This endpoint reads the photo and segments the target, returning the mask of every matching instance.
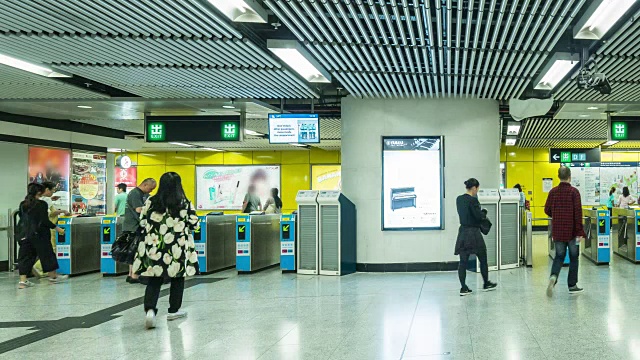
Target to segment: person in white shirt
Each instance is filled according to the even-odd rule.
[[[626,209],[630,207],[630,205],[636,204],[635,203],[635,201],[631,195],[628,187],[624,187],[623,189],[623,193],[620,197],[618,201],[618,207]]]

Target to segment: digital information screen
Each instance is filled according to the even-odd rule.
[[[443,229],[443,216],[442,212],[443,194],[443,152],[442,147],[443,137],[384,137],[382,146],[383,172],[382,185],[383,189],[382,214],[382,230],[438,230]]]
[[[275,144],[302,143],[300,144],[311,143],[320,143],[320,137],[319,118],[317,114],[269,114],[269,139],[270,143]]]

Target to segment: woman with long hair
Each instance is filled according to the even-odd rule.
[[[144,309],[146,313],[145,326],[149,329],[156,327],[157,304],[162,284],[166,278],[171,282],[168,320],[173,320],[187,316],[186,311],[180,311],[184,289],[184,277],[196,275],[198,264],[198,258],[193,237],[193,231],[199,227],[199,220],[190,202],[186,197],[182,185],[180,176],[174,172],[167,172],[160,177],[158,192],[146,201],[141,213],[140,225],[143,229],[144,241],[139,242],[138,249],[133,265],[133,271],[148,280],[144,301]]]
[[[615,202],[615,198],[616,188],[615,186],[612,186],[609,192],[609,195],[607,201],[607,207],[609,211],[610,216],[612,216],[612,210],[614,206]]]
[[[625,186],[626,187],[623,187],[622,197],[621,195],[618,201],[618,207],[626,209],[630,207],[629,206],[634,204],[635,202],[633,198],[630,193],[629,188]]]
[[[263,211],[265,211],[265,213],[280,214],[282,211],[282,206],[283,204],[281,199],[279,196],[279,192],[277,188],[272,188],[271,191],[271,196],[266,202],[264,206]]]
[[[483,290],[486,291],[494,290],[498,285],[489,281],[488,273],[487,252],[486,246],[480,228],[480,224],[486,217],[486,211],[481,210],[477,195],[480,185],[477,179],[472,178],[464,182],[467,192],[456,199],[457,210],[460,221],[460,226],[455,248],[454,254],[460,257],[458,272],[461,285],[460,296],[470,295],[472,291],[466,284],[466,274],[468,261],[471,254],[475,254],[480,264],[480,269],[484,282]]]
[[[47,273],[50,283],[57,283],[67,279],[68,275],[58,275],[57,270],[59,267],[50,239],[50,229],[55,229],[60,234],[64,234],[64,230],[57,226],[49,220],[48,207],[47,203],[39,199],[45,191],[45,186],[36,183],[32,183],[28,185],[26,198],[20,204],[19,209],[20,219],[18,226],[20,231],[18,240],[20,246],[18,256],[18,263],[20,279],[18,286],[21,290],[35,285],[26,278],[32,271],[34,265],[39,257],[43,272]]]

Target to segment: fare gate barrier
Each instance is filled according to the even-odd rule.
[[[280,226],[280,215],[268,215],[256,214],[254,215],[237,215],[236,222],[236,268],[239,273],[250,273],[265,269],[274,266],[279,265],[281,251]]]
[[[198,258],[199,267],[201,274],[207,274],[235,267],[237,255],[236,252],[236,215],[225,215],[219,212],[217,212],[199,216],[200,228],[192,233]]]
[[[613,252],[617,255],[625,259],[634,263],[640,263],[640,210],[634,209],[623,209],[615,208],[613,210],[611,234],[611,241]]]
[[[116,216],[104,216],[101,221],[101,248],[100,252],[101,256],[100,263],[100,270],[103,276],[114,276],[123,275],[128,273],[128,266],[129,265],[117,262],[112,258],[111,251],[113,245],[120,234],[121,234],[122,224]]]
[[[281,246],[280,261],[280,267],[283,272],[296,272],[296,224],[295,213],[290,215],[281,215],[280,222],[280,242]]]
[[[57,240],[56,253],[59,265],[59,272],[63,274],[73,275],[77,275],[100,271],[101,267],[101,218],[95,217],[60,217],[57,225],[66,231],[62,234],[58,234],[56,240]]]
[[[585,236],[584,244],[581,244],[582,255],[586,257],[597,265],[608,265],[610,261],[610,247],[611,221],[608,210],[585,210],[583,212]]]

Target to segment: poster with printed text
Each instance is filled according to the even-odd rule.
[[[600,205],[600,169],[599,164],[590,164],[588,167],[583,164],[571,164],[571,175],[572,180],[571,184],[578,189],[581,195],[581,199],[582,205]]]
[[[607,199],[609,195],[609,190],[615,188],[614,198],[616,203],[623,191],[624,187],[628,187],[631,195],[635,201],[638,199],[638,163],[601,163],[600,174],[600,188],[601,186],[600,201],[601,204],[607,204]]]
[[[71,210],[72,214],[81,215],[81,214],[102,215],[106,215],[106,154],[101,154],[87,153],[74,151],[72,158],[72,173]]]
[[[49,148],[37,147],[32,147],[29,147],[28,174],[28,179],[29,183],[35,182],[40,183],[47,181],[53,182],[55,185],[52,204],[59,210],[69,210],[70,200],[69,192],[70,164],[70,150]]]
[[[321,190],[334,191],[332,190],[341,191],[341,165],[313,165],[311,170],[312,174],[312,179],[311,190],[316,190],[323,191]]]
[[[254,185],[258,198],[263,206],[269,198],[271,189],[276,188],[280,190],[280,166],[198,166],[196,169],[196,204],[197,210],[242,210],[243,202],[250,186]]]

